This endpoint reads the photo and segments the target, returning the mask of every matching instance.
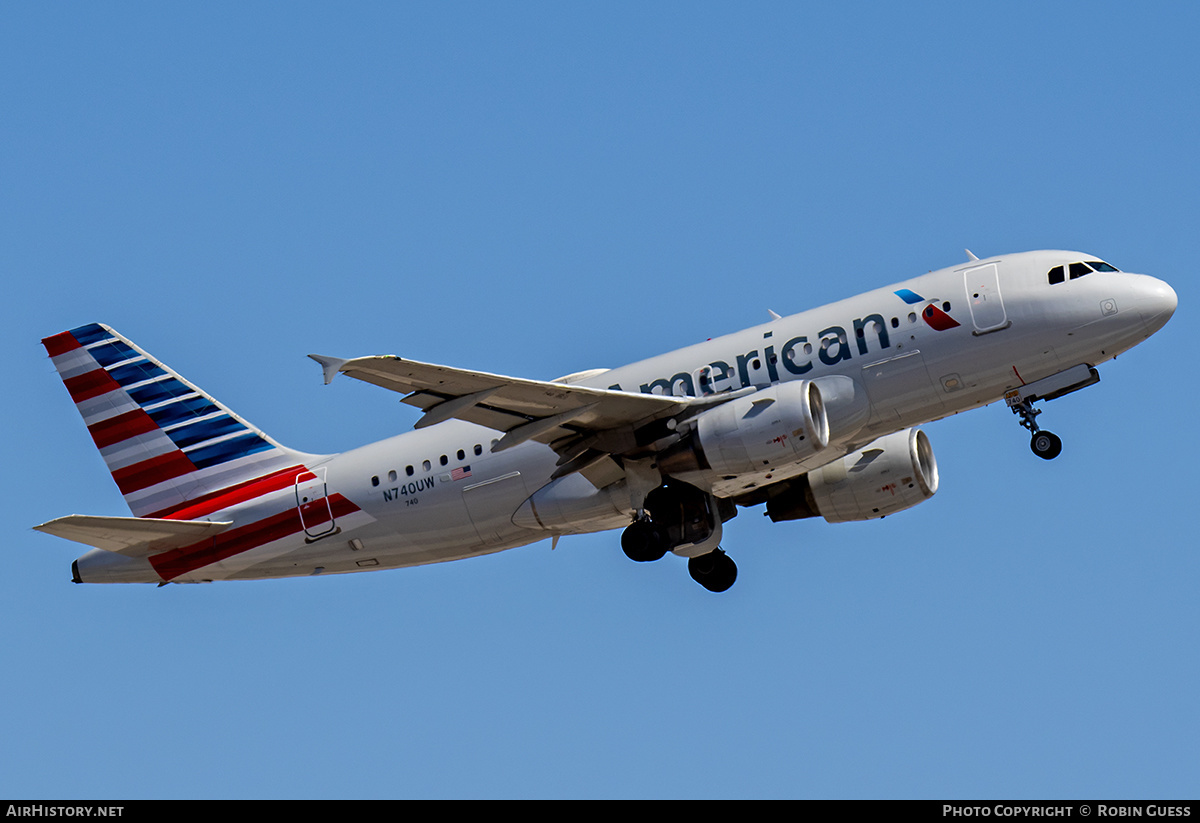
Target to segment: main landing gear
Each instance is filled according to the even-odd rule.
[[[634,521],[622,534],[621,541],[622,548],[627,557],[637,562],[651,562],[661,559],[669,549],[668,538],[665,530],[648,519]]]
[[[663,558],[669,550],[667,531],[650,520],[639,520],[634,522],[622,533],[621,542],[622,548],[627,557],[637,562],[652,562]],[[736,581],[737,566],[720,547],[709,552],[688,559],[688,569],[692,579],[708,590],[717,593],[727,591]]]
[[[695,581],[708,590],[717,593],[726,591],[735,583],[737,575],[737,567],[733,560],[729,558],[725,552],[718,548],[707,554],[696,557],[690,558],[688,562],[688,569],[691,576]]]
[[[623,531],[621,538],[622,549],[629,558],[637,562],[654,562],[672,551],[688,557],[688,569],[693,579],[709,591],[724,592],[732,586],[737,576],[736,564],[719,548],[722,521],[736,514],[736,509],[723,513],[722,504],[711,496],[687,484],[672,480],[649,492],[642,514]]]
[[[1008,399],[1008,404],[1012,410],[1020,419],[1020,425],[1028,429],[1031,433],[1030,447],[1034,454],[1043,459],[1047,460],[1054,459],[1062,452],[1062,441],[1058,436],[1051,432],[1040,429],[1036,422],[1036,418],[1042,411],[1033,408],[1031,399],[1017,397]]]

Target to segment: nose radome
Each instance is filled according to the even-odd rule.
[[[1161,329],[1171,319],[1178,305],[1177,294],[1169,284],[1153,278],[1146,278],[1149,282],[1139,303],[1143,319],[1149,328],[1151,334]]]

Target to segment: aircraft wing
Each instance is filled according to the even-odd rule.
[[[146,557],[171,549],[195,544],[230,527],[232,522],[220,522],[124,517],[69,515],[34,527],[35,530],[131,557]]]
[[[493,450],[499,451],[530,439],[552,445],[561,455],[558,476],[575,471],[606,456],[635,454],[640,448],[671,432],[663,423],[669,418],[680,419],[744,393],[736,392],[696,398],[668,396],[594,388],[565,383],[523,379],[418,362],[394,356],[377,356],[344,360],[310,354],[323,367],[327,384],[338,372],[406,395],[402,401],[426,412],[416,425],[418,429],[453,418],[475,423],[505,433]]]

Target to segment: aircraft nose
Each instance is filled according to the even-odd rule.
[[[1151,333],[1158,331],[1171,319],[1178,305],[1177,294],[1169,284],[1153,278],[1147,278],[1148,282],[1139,301],[1140,309],[1143,319]]]

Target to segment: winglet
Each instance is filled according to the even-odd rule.
[[[323,370],[324,384],[328,385],[341,369],[350,360],[314,354],[310,354],[307,356],[320,364]]]

